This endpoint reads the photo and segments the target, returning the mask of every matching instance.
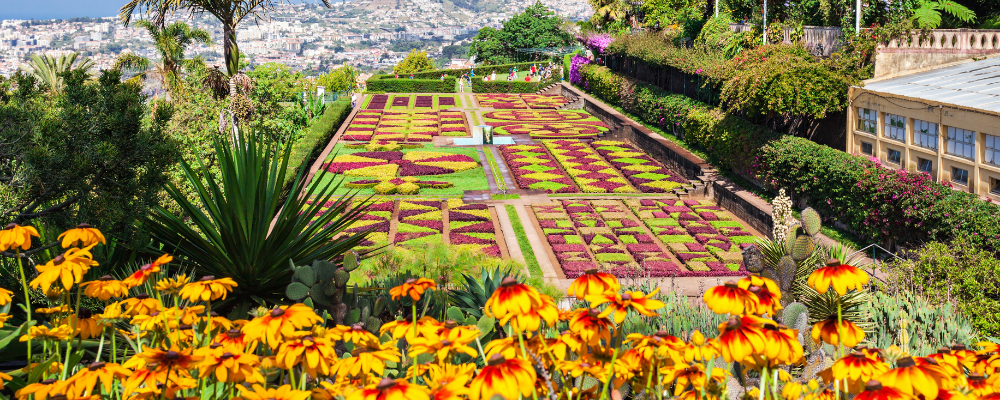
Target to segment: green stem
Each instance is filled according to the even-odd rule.
[[[106,327],[102,327],[101,334],[101,339],[98,350],[96,354],[95,362],[99,362],[102,355],[104,343],[105,343],[105,335]]]
[[[25,297],[25,306],[27,317],[26,322],[30,322],[32,319],[32,309],[30,301],[30,296],[27,282],[21,257],[20,256],[20,249],[16,247],[15,251],[19,269],[20,276]],[[27,354],[29,367],[31,363],[32,340],[29,332],[27,343]]]
[[[520,346],[520,347],[522,351],[522,355],[524,360],[529,360],[528,356],[527,355],[523,340],[523,336],[521,333],[517,333]],[[532,392],[532,396],[533,400],[538,400],[537,391],[533,390]]]
[[[414,338],[415,338],[417,334],[416,330],[417,324],[416,303],[417,302],[412,302],[411,305],[413,319],[412,332]]]
[[[766,385],[768,374],[768,369],[767,365],[763,365],[763,370],[761,375],[759,392],[759,400],[763,400],[765,396],[766,390]]]
[[[476,339],[476,343],[483,362],[483,366],[487,365],[487,360],[485,356],[485,352],[483,350],[479,336],[477,336]]]
[[[72,348],[72,338],[71,336],[67,343],[67,349],[63,369],[61,376],[61,381],[66,379],[69,367],[69,360]],[[80,323],[79,318],[79,314],[81,299],[82,286],[78,284],[78,287],[76,303],[74,319],[75,325],[79,326]],[[82,347],[82,332],[80,338],[77,345]],[[71,329],[76,329],[76,327],[71,327]]]
[[[609,370],[602,390],[601,399],[603,400],[609,393],[608,389],[614,372],[614,364],[616,360],[619,349],[615,349],[612,357],[611,362],[608,366]]]

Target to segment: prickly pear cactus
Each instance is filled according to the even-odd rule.
[[[332,262],[321,260],[314,261],[311,265],[303,266],[297,266],[289,260],[290,267],[293,272],[292,281],[286,288],[286,295],[291,301],[304,302],[309,299],[315,307],[330,311],[335,323],[342,324],[348,321],[352,323],[365,322],[370,316],[379,314],[371,314],[372,305],[368,305],[363,309],[355,306],[359,313],[348,312],[345,297],[350,276],[350,272],[358,268],[358,257],[356,252],[347,252],[340,266]],[[368,314],[364,314],[366,308]]]

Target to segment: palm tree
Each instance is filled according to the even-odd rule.
[[[152,15],[157,25],[162,25],[166,13],[177,10],[184,10],[200,14],[209,13],[216,17],[221,23],[223,27],[223,44],[226,69],[230,77],[239,71],[240,52],[237,45],[236,30],[238,24],[247,17],[252,17],[258,21],[280,1],[274,0],[131,0],[120,9],[119,17],[126,27],[130,22],[132,14],[139,10]],[[330,0],[322,0],[326,7],[331,7]]]
[[[186,61],[184,54],[187,48],[196,42],[208,45],[212,43],[209,33],[202,29],[195,29],[188,26],[185,22],[179,21],[163,27],[158,26],[148,21],[143,20],[137,22],[134,26],[146,29],[152,38],[161,58],[160,64],[153,64],[150,60],[132,53],[123,53],[119,55],[114,64],[114,68],[138,72],[144,76],[151,73],[157,76],[165,89],[172,87],[175,82],[180,69]]]
[[[86,71],[93,67],[94,63],[90,58],[84,57],[77,62],[78,53],[70,53],[59,56],[32,54],[31,59],[28,63],[21,66],[22,69],[47,86],[53,92],[58,93],[62,91],[63,85],[62,73],[76,69],[80,69]]]

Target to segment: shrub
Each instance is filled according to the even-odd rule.
[[[300,167],[304,166],[308,167],[323,150],[325,145],[336,132],[352,110],[350,101],[342,100],[327,105],[323,115],[313,123],[305,134],[293,144],[286,175],[286,184],[290,183],[295,177]]]
[[[522,80],[520,81],[516,80],[512,81],[501,80],[493,81],[485,81],[475,77],[472,81],[472,89],[474,93],[533,93],[539,90],[543,87],[551,82],[551,80],[526,82]]]
[[[521,71],[528,69],[533,65],[539,65],[547,62],[539,61],[533,61],[531,62],[526,62],[491,65],[478,65],[474,68],[476,77],[480,77],[488,75],[495,71],[499,75],[508,73],[511,68],[516,67]],[[440,78],[442,73],[448,76],[459,77],[474,70],[470,68],[462,68],[460,69],[446,69],[426,71],[413,74],[415,78]]]
[[[626,57],[641,61],[653,66],[665,67],[670,66],[690,74],[699,74],[717,82],[722,82],[725,59],[721,52],[703,48],[695,48],[691,49],[676,46],[667,38],[660,34],[646,34],[626,35],[618,36],[607,48],[605,53],[613,57]]]
[[[457,79],[450,76],[443,80],[439,79],[409,79],[409,77],[401,77],[397,79],[392,75],[377,75],[367,79],[366,84],[369,91],[379,91],[387,93],[454,93],[456,90]]]

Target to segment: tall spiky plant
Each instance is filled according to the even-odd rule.
[[[61,93],[63,88],[63,79],[60,75],[66,72],[76,69],[88,71],[94,66],[94,62],[90,58],[86,57],[80,58],[78,53],[63,54],[59,56],[32,54],[29,62],[21,66],[22,69],[33,76],[55,93]]]

